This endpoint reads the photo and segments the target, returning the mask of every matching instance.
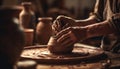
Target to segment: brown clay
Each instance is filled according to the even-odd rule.
[[[45,17],[43,18],[38,18],[39,22],[37,25],[36,30],[36,39],[38,44],[46,45],[48,43],[50,36],[51,38],[52,32],[52,27],[51,26],[52,22],[52,18],[50,17]]]
[[[33,34],[34,30],[32,29],[24,29],[25,37],[25,46],[31,46],[33,43]]]
[[[69,46],[72,48],[65,48],[65,46],[63,46],[59,43],[57,42],[55,37],[52,36],[49,41],[48,44],[48,50],[53,54],[67,54],[72,52],[74,46]]]

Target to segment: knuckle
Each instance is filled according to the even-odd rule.
[[[73,28],[72,27],[68,27],[67,30],[72,31],[73,31]]]
[[[71,27],[66,28],[69,30],[71,30]]]
[[[65,17],[63,15],[59,15],[57,18],[57,19],[61,19]]]
[[[65,36],[66,35],[62,35],[61,38],[64,38]]]

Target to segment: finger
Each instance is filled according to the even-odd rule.
[[[61,15],[62,16],[58,16],[56,20],[60,23],[61,28],[63,29],[63,28],[67,23],[68,25],[69,19],[70,21],[69,17]]]
[[[71,31],[70,30],[69,35],[70,37],[73,42],[76,42],[77,40],[77,39],[73,32]]]
[[[53,22],[52,28],[54,31],[59,32],[61,29],[59,22],[56,20]]]
[[[63,30],[56,34],[56,38],[59,38],[64,35],[68,33],[71,29],[70,27],[68,28],[67,28]]]
[[[61,43],[64,45],[68,43],[74,42],[73,43],[76,41],[73,41],[72,37],[69,36],[71,35],[66,35],[66,38],[65,39],[63,38],[58,42]],[[68,32],[68,34],[69,34],[69,33]]]
[[[61,42],[58,42],[62,45],[65,45],[70,42],[73,41],[68,38],[67,39]]]
[[[56,21],[58,28],[59,31],[62,30],[61,24],[57,19]]]
[[[60,20],[65,18],[67,16],[61,15],[57,17],[56,20]]]
[[[66,34],[63,38],[62,37],[60,41],[64,47],[65,44],[65,47],[69,47],[69,45],[73,45],[77,40],[73,33],[70,31],[71,32],[67,33],[67,36]],[[64,40],[64,37],[68,37],[66,38]]]
[[[72,42],[72,40],[68,39],[64,40],[66,41],[61,42],[62,47],[63,46],[67,46],[66,45]]]
[[[58,22],[56,19],[53,23],[52,27],[56,29],[56,31],[59,27]]]
[[[69,33],[62,35],[61,37],[57,39],[57,42],[63,42],[69,38],[69,36],[70,38]]]
[[[52,29],[55,30],[56,30],[56,25],[57,27],[56,22],[56,20],[55,20],[52,25]]]
[[[71,41],[73,40],[69,40],[69,41],[62,43],[61,45],[65,47],[66,48],[71,48],[72,45],[73,47],[74,42]]]
[[[67,23],[61,28],[64,29],[68,27],[70,27],[69,23]]]
[[[70,37],[66,39],[61,42],[61,45],[65,46],[64,45],[67,47],[70,45],[74,44],[76,41],[75,41]]]

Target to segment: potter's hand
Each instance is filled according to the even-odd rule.
[[[65,45],[60,44],[62,43],[57,42],[57,38],[53,36],[54,37],[50,37],[50,39],[48,43],[48,49],[51,53],[58,54],[64,54],[71,53],[73,49],[74,46],[72,44],[71,46]]]
[[[68,27],[74,26],[75,22],[75,20],[73,18],[61,15],[60,17],[59,15],[53,23],[52,28],[53,29],[55,33],[57,33],[64,29]]]
[[[67,46],[69,45],[64,45],[64,46],[59,43],[58,43],[54,45],[48,45],[48,49],[51,53],[58,54],[64,54],[71,53],[73,49],[74,46],[73,45]]]
[[[62,46],[70,46],[74,44],[74,43],[78,41],[83,40],[86,38],[86,28],[82,27],[71,27],[67,28],[59,32],[56,36],[57,38],[57,42],[61,43]]]

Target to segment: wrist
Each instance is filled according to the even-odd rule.
[[[87,38],[89,38],[93,37],[106,35],[112,33],[112,29],[110,29],[108,21],[103,21],[103,22],[89,25],[84,27],[86,28],[86,34]]]
[[[87,39],[88,37],[89,39],[88,31],[88,27],[84,26],[85,27],[82,27],[84,33],[83,36],[84,34],[84,39],[83,40]]]
[[[91,30],[89,26],[85,26],[84,29],[85,27],[86,37],[86,38],[90,38],[91,36],[90,31],[91,33],[90,29]]]
[[[75,26],[77,27],[72,27],[74,33],[76,37],[77,41],[82,41],[88,38],[87,31],[87,27],[83,26],[85,27]]]

